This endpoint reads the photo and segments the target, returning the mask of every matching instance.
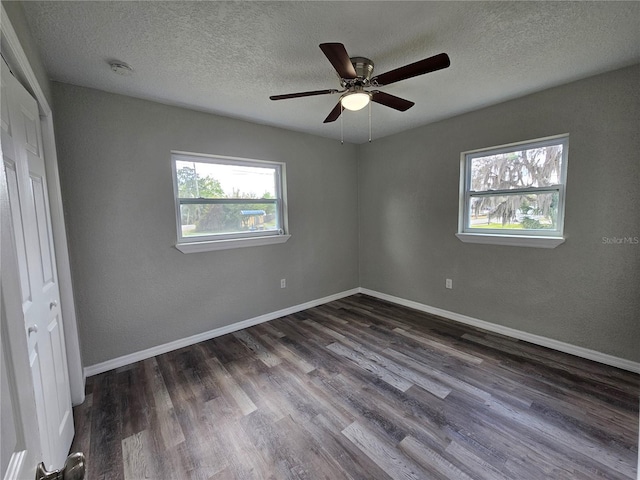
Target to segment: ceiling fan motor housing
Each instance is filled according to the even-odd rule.
[[[351,57],[350,60],[356,72],[357,77],[354,79],[342,79],[342,84],[344,87],[359,86],[368,86],[370,83],[371,76],[374,69],[374,64],[372,60],[364,57]]]

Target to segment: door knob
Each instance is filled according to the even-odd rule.
[[[68,456],[62,469],[51,471],[47,471],[43,463],[39,464],[36,470],[36,480],[83,480],[85,475],[85,468],[86,464],[84,455],[79,451]]]
[[[28,335],[31,335],[33,333],[37,333],[38,329],[37,325],[33,325],[33,326],[28,327]]]
[[[51,310],[57,306],[58,304],[59,303],[55,300],[54,300],[50,302],[50,310]]]

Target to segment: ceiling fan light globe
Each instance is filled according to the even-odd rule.
[[[353,111],[357,111],[362,109],[369,103],[370,99],[370,95],[367,93],[359,92],[348,94],[342,97],[341,102],[343,108]]]

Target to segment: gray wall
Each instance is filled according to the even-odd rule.
[[[562,86],[379,140],[359,148],[360,285],[366,288],[635,361],[640,362],[640,245],[604,245],[602,237],[640,237],[640,65]],[[570,133],[565,230],[567,242],[553,250],[531,248],[465,244],[454,237],[457,230],[460,152],[563,133]],[[453,278],[453,290],[445,290],[445,278]]]
[[[54,82],[53,91],[59,165],[70,248],[84,365],[93,364],[353,288],[358,287],[357,172],[356,147],[321,138]],[[175,248],[176,230],[170,157],[171,149],[286,162],[291,239],[285,244],[183,255]],[[280,289],[280,278],[287,278],[287,289]]]
[[[14,29],[21,45],[24,50],[40,86],[51,107],[51,90],[49,78],[41,58],[39,51],[31,34],[27,22],[21,3],[14,1],[3,1],[1,2]],[[26,82],[21,83],[26,84]]]

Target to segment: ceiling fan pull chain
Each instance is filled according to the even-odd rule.
[[[344,118],[343,112],[344,110],[342,106],[341,107],[341,113],[340,117],[341,129],[341,144],[344,144],[344,140],[343,123],[343,116]]]
[[[372,140],[371,129],[371,102],[369,102],[369,106],[368,104],[369,110],[368,114],[369,120],[369,142],[370,144]]]

